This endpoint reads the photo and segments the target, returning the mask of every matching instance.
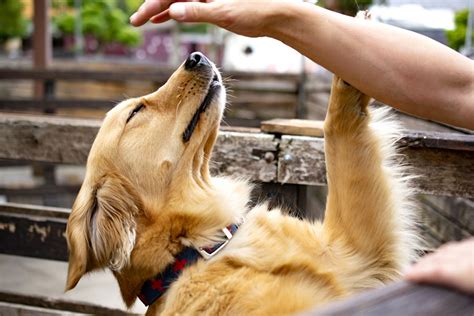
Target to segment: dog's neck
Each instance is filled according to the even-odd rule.
[[[129,306],[134,302],[145,281],[164,271],[166,267],[175,261],[175,256],[188,247],[197,248],[204,248],[223,241],[222,228],[241,222],[247,211],[247,204],[249,200],[251,186],[245,181],[226,178],[212,178],[212,187],[193,196],[176,197],[166,206],[166,210],[160,210],[150,227],[142,230],[131,256],[139,259],[132,262],[140,262],[115,273],[125,303]]]
[[[162,296],[168,289],[179,277],[186,268],[194,264],[199,260],[209,260],[223,250],[233,237],[240,225],[233,224],[221,229],[225,236],[224,240],[216,243],[206,248],[201,248],[187,247],[175,256],[175,260],[170,264],[161,272],[157,275],[145,281],[138,296],[144,305],[148,306],[152,304]]]

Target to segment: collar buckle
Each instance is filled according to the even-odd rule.
[[[230,241],[233,237],[233,233],[226,227],[222,229],[222,230],[226,238],[224,241],[211,248],[195,247],[197,248],[195,248],[198,252],[205,260],[209,260],[210,259],[219,253]]]

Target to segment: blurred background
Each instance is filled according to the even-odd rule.
[[[331,79],[330,73],[292,49],[270,38],[245,38],[207,24],[179,24],[172,21],[157,25],[149,23],[139,28],[132,28],[128,22],[129,17],[143,1],[136,0],[0,0],[0,110],[4,112],[48,114],[81,118],[102,118],[105,112],[120,100],[149,93],[163,84],[175,68],[193,51],[201,51],[217,64],[229,80],[230,100],[223,126],[259,127],[261,121],[274,118],[298,118],[324,120]],[[471,0],[357,0],[322,0],[315,4],[352,16],[360,9],[370,9],[374,20],[407,29],[425,35],[470,57],[474,57],[472,11],[474,7]],[[0,290],[13,288],[23,293],[39,293],[55,297],[71,297],[113,307],[123,308],[116,286],[109,274],[102,274],[81,282],[78,290],[64,296],[63,291],[66,263],[0,255]],[[84,167],[79,165],[35,164],[0,160],[0,202],[13,202],[70,208],[84,176]],[[397,113],[405,126],[412,130],[463,134],[471,132]],[[424,207],[440,210],[454,207],[474,211],[474,202],[468,199],[427,196],[419,196]],[[324,187],[308,187],[304,190],[305,204],[298,207],[308,210],[307,216],[318,217],[324,209],[326,191]],[[104,292],[104,284],[113,290]]]

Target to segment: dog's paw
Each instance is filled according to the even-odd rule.
[[[370,101],[370,97],[366,95],[359,90],[342,79],[334,75],[331,92],[331,98],[329,108],[329,110],[335,110],[344,112],[350,115],[362,116],[366,116],[368,113],[368,106]]]

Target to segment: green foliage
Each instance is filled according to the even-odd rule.
[[[128,22],[128,18],[129,14],[123,11],[119,6],[119,1],[109,0],[82,0],[82,6],[80,12],[81,16],[82,30],[82,34],[93,34],[100,42],[105,43],[118,42],[128,46],[135,46],[141,44],[141,34],[135,29],[130,26]],[[75,17],[78,13],[74,10],[71,11],[71,1],[74,5],[74,1],[68,0],[67,7],[70,9],[63,14],[58,15],[55,19],[58,29],[65,34],[72,34],[74,31]],[[126,5],[128,11],[129,5],[133,6],[135,1],[128,0]]]
[[[23,2],[16,0],[0,0],[0,41],[4,41],[10,38],[19,37],[23,37],[26,33],[26,21],[23,17]]]
[[[129,16],[135,12],[136,12],[139,7],[143,2],[143,0],[125,0],[125,7],[127,15]]]
[[[63,15],[59,15],[59,16],[55,18],[55,22],[58,29],[62,32],[66,34],[72,34],[74,31],[74,23],[75,18],[73,15],[69,14],[65,14]]]
[[[455,18],[455,30],[446,31],[446,35],[448,40],[448,44],[452,49],[458,50],[462,48],[465,44],[466,35],[467,31],[468,17],[469,13],[468,9],[466,9],[456,13]],[[473,35],[473,42],[474,40],[474,33]]]

